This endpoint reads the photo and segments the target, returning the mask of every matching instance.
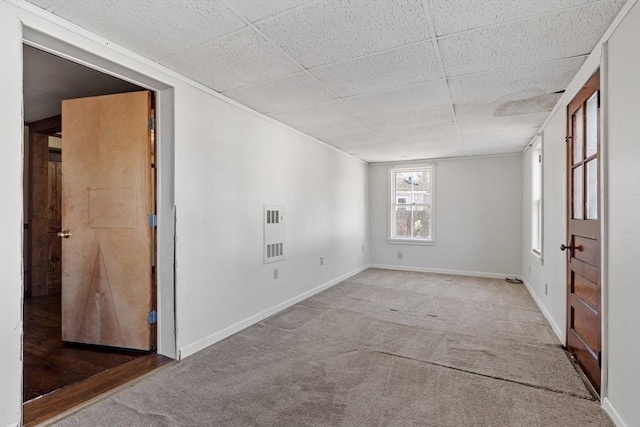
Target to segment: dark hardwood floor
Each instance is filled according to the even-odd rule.
[[[36,425],[45,421],[55,419],[94,401],[134,380],[139,379],[169,364],[172,359],[153,353],[147,353],[101,348],[63,343],[61,339],[61,292],[60,283],[49,283],[47,295],[33,298],[24,298],[24,313],[23,362],[24,369],[23,396],[23,425]]]
[[[23,353],[24,372],[23,401],[26,402],[71,384],[79,382],[99,373],[131,361],[145,354],[138,352],[116,351],[62,343],[61,338],[61,289],[59,283],[54,283],[49,285],[48,295],[32,298],[25,298],[24,305],[24,330]]]

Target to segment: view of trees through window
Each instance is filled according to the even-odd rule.
[[[431,178],[432,172],[430,168],[407,171],[394,171],[392,175],[394,180],[394,187],[392,205],[392,238],[403,239],[410,239],[431,240],[431,211],[432,207],[431,192]]]

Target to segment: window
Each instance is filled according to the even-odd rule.
[[[532,252],[540,257],[542,256],[542,169],[542,145],[539,139],[534,144],[532,154],[532,187],[531,191],[532,197],[531,236],[531,246]]]
[[[390,212],[391,223],[390,228],[390,239],[418,242],[433,242],[433,178],[434,171],[432,166],[425,166],[408,169],[391,169],[391,189]]]

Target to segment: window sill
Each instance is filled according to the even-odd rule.
[[[539,261],[540,265],[543,265],[543,257],[541,253],[537,251],[533,250],[529,250],[530,254],[532,255]]]
[[[387,242],[388,244],[405,245],[431,246],[435,246],[436,242],[432,240],[426,240],[422,241],[418,240],[400,239],[388,239]]]

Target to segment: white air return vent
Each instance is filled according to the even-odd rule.
[[[264,264],[284,260],[284,206],[278,205],[264,205]]]

